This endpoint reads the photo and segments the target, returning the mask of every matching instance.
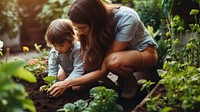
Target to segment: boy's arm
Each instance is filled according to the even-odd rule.
[[[56,52],[52,50],[51,50],[49,55],[48,62],[48,76],[57,76],[59,67],[59,65],[56,59],[57,55],[56,57]]]
[[[73,70],[69,75],[67,79],[66,77],[66,80],[71,79],[82,76],[84,72],[83,64],[84,64],[82,59],[80,55],[80,51],[78,50],[74,52],[73,55]]]

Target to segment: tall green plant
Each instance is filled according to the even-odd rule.
[[[196,23],[188,25],[190,26],[190,30],[186,30],[186,32],[181,25],[180,18],[179,16],[175,16],[172,20],[173,20],[170,25],[170,33],[171,39],[169,39],[169,45],[172,47],[169,47],[168,51],[170,51],[169,54],[172,58],[172,60],[178,61],[182,64],[187,62],[188,63],[193,66],[195,66],[199,67],[200,65],[200,58],[199,60],[200,52],[200,48],[199,50],[200,44],[200,24],[198,20],[196,19],[195,19],[197,14],[199,13],[199,10],[195,9],[192,9],[190,13],[191,16],[194,16],[194,18],[196,21]],[[174,36],[174,32],[179,33],[179,35]],[[186,34],[184,37],[182,33],[184,33]],[[184,41],[185,39],[185,43]]]

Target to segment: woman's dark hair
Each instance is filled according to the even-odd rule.
[[[76,39],[77,38],[74,31],[73,25],[71,21],[66,19],[57,19],[53,21],[52,21],[48,28],[47,29],[45,36],[45,39],[47,43],[48,44],[52,45],[57,44],[62,44],[67,41],[72,44]]]
[[[90,29],[90,33],[88,37],[84,37],[80,36],[81,47],[83,56],[84,56],[85,66],[85,70],[93,69],[92,70],[100,69],[103,61],[107,52],[111,45],[114,38],[114,28],[110,26],[114,25],[112,23],[113,14],[111,10],[106,7],[104,3],[100,0],[75,0],[71,5],[70,10],[69,8],[68,16],[72,22],[79,24],[85,24],[89,25]]]

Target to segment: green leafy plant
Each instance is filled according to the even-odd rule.
[[[35,49],[38,51],[38,55],[33,58],[28,60],[26,65],[25,68],[29,71],[30,71],[36,75],[43,77],[43,74],[47,73],[48,58],[49,52],[47,52],[47,51],[44,47],[42,50],[42,46],[37,44],[34,44]]]
[[[167,53],[171,58],[167,59],[169,61],[165,61],[163,67],[163,72],[158,72],[161,77],[161,79],[159,83],[165,86],[166,90],[166,94],[161,94],[155,97],[150,97],[147,101],[147,108],[149,112],[153,112],[157,111],[162,112],[176,111],[187,112],[199,111],[200,109],[200,97],[199,92],[200,88],[196,85],[199,85],[200,71],[199,59],[200,53],[199,49],[200,41],[199,31],[200,29],[199,25],[199,21],[195,18],[199,11],[195,9],[190,11],[190,15],[194,16],[194,18],[196,22],[195,24],[190,24],[190,31],[188,30],[183,29],[181,25],[181,18],[178,16],[174,16],[170,25],[170,31],[165,35],[170,36],[172,37],[164,41],[168,46]],[[183,31],[187,33],[192,31],[192,35],[188,35],[185,37],[182,36]],[[188,42],[184,44],[182,44],[182,39],[186,39],[184,38],[189,38]],[[179,33],[179,37],[175,37],[174,32]]]
[[[199,60],[200,52],[199,48],[200,46],[200,25],[198,20],[196,19],[195,18],[199,11],[195,9],[193,9],[192,11],[191,9],[190,15],[193,16],[196,21],[196,23],[194,24],[190,24],[190,30],[184,30],[180,23],[180,18],[179,16],[175,16],[173,19],[173,24],[170,24],[169,35],[172,37],[166,41],[169,46],[167,52],[168,50],[168,54],[172,59],[170,60],[178,61],[182,64],[186,62],[188,62],[190,65],[199,67],[200,65],[200,58]],[[180,33],[177,35],[175,35],[175,32]],[[185,33],[185,35],[182,34]]]
[[[187,63],[181,64],[180,63],[175,61],[169,62],[166,61],[163,67],[163,69],[166,71],[159,74],[162,78],[159,83],[165,86],[167,92],[163,96],[159,96],[152,98],[150,98],[147,102],[148,111],[150,112],[171,110],[172,111],[190,112],[199,111],[200,109],[200,89],[198,85],[200,84],[200,68],[197,68],[193,66],[191,66]]]
[[[91,101],[85,101],[81,100],[81,99],[73,103],[71,103],[65,104],[63,108],[62,109],[58,109],[58,112],[121,112],[123,111],[123,107],[120,105],[116,103],[117,97],[118,99],[118,94],[112,89],[108,89],[103,86],[98,86],[100,87],[95,87],[90,90],[90,97],[92,98]]]
[[[183,27],[184,29],[188,29],[189,28],[188,25],[192,23],[192,24],[196,22],[191,18],[193,17],[188,16],[189,11],[192,9],[197,8],[197,10],[200,6],[200,1],[198,0],[189,0],[191,1],[185,0],[162,0],[162,8],[165,16],[168,23],[169,24],[171,24],[172,20],[174,17],[174,16],[178,15],[182,18],[183,24],[184,22]],[[184,12],[186,13],[182,13],[182,11]],[[198,16],[199,18],[199,15]]]
[[[57,110],[57,112],[81,112],[88,106],[88,102],[81,99],[77,100],[76,102],[72,103],[68,103],[63,106],[63,108]]]
[[[14,82],[11,77],[15,77],[23,79],[33,83],[37,82],[36,81],[36,79],[32,73],[24,69],[23,67],[25,64],[25,63],[21,61],[17,61],[15,62],[4,63],[0,65],[0,92],[0,111],[3,112],[22,112],[26,110],[30,112],[36,112],[33,101],[29,99],[28,100],[28,95],[25,90],[23,86],[19,84]]]
[[[42,60],[39,58],[33,58],[32,60],[31,58],[25,66],[25,70],[26,69],[31,72],[37,76],[39,76],[43,73],[46,73],[47,71],[47,61],[46,60]]]
[[[47,83],[47,85],[44,85],[40,87],[39,91],[44,92],[46,92],[56,81],[56,76],[47,76],[42,79],[46,82],[44,83]]]
[[[144,80],[146,79],[141,79],[138,81],[139,82],[137,83],[142,85],[141,90],[141,91],[145,89],[145,87],[147,91],[149,94],[151,89],[150,86],[154,84],[155,84],[155,82]]]
[[[35,43],[34,46],[38,53],[37,59],[38,57],[39,59],[47,61],[48,60],[49,52],[46,48],[42,48],[42,45],[37,45],[39,44]]]

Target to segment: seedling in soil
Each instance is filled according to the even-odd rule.
[[[48,85],[44,85],[40,87],[39,91],[43,92],[47,92],[47,91],[56,81],[56,77],[54,76],[47,76],[44,78],[43,79],[47,84]]]
[[[150,93],[151,89],[151,85],[155,84],[155,82],[144,80],[146,79],[141,79],[137,82],[142,85],[141,91],[143,91],[146,87],[147,92]]]

